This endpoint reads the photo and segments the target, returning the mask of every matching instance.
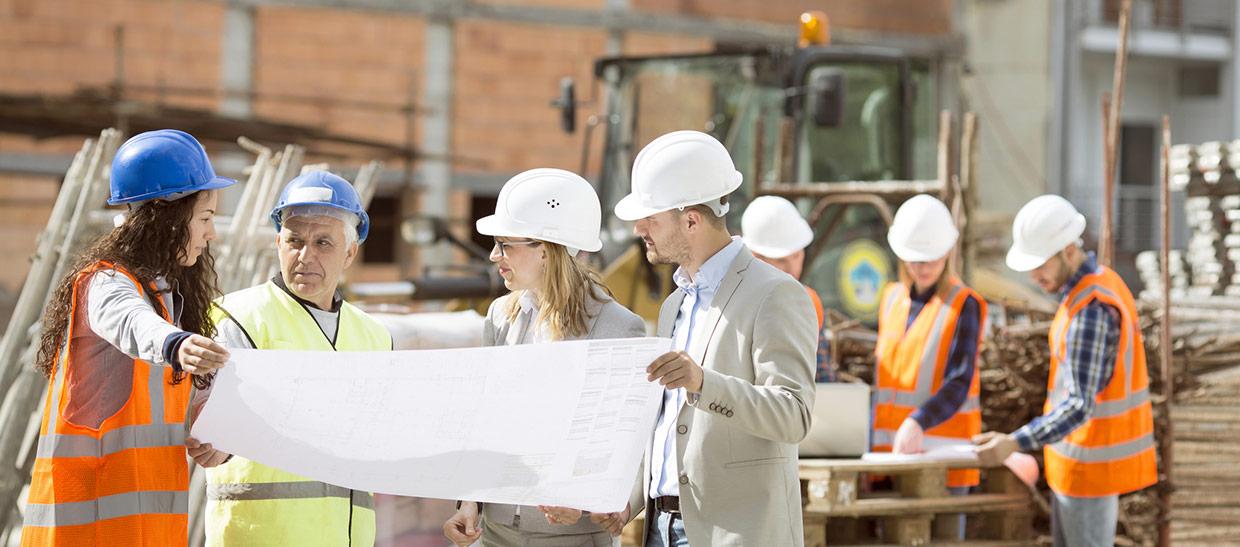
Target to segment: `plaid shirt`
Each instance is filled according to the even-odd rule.
[[[830,383],[838,381],[837,365],[832,362],[830,345],[829,332],[825,327],[819,333],[819,337],[816,359],[816,372],[815,381],[818,383]]]
[[[1064,376],[1068,397],[1044,415],[1034,419],[1012,434],[1024,451],[1031,451],[1061,440],[1090,419],[1096,405],[1096,394],[1102,391],[1109,382],[1114,370],[1120,333],[1120,313],[1115,307],[1094,300],[1087,305],[1069,321],[1066,337],[1066,358],[1058,372]],[[1099,268],[1095,257],[1091,252],[1084,263],[1059,292],[1060,302],[1064,301],[1085,275],[1096,272]]]
[[[978,350],[979,331],[981,322],[979,302],[971,296],[966,299],[959,316],[939,390],[919,408],[909,416],[925,430],[931,429],[952,417],[965,402],[972,382]],[[911,302],[906,329],[910,328],[934,293],[930,291],[920,295],[910,287]]]

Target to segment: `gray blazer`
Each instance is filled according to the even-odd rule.
[[[695,403],[682,405],[677,416],[676,454],[680,472],[680,507],[690,545],[802,546],[803,538],[797,443],[808,434],[815,394],[814,377],[817,330],[817,318],[805,289],[796,279],[757,259],[747,250],[742,250],[731,265],[712,301],[708,315],[687,351],[704,369],[703,389]],[[661,309],[657,334],[669,338],[685,293],[679,289],[666,299]],[[647,506],[650,457],[647,451],[642,482],[636,487],[629,506],[635,509]]]
[[[593,523],[585,516],[575,525],[549,525],[538,508],[530,506],[522,506],[520,512],[521,517],[517,526],[512,526],[518,508],[514,505],[487,503],[483,505],[482,514],[488,522],[504,525],[509,528],[507,532],[518,531],[532,546],[542,543],[557,544],[553,542],[539,542],[537,538],[548,535],[568,535],[606,533],[604,529]],[[595,293],[602,301],[591,299],[587,300],[588,330],[586,336],[571,338],[569,340],[625,338],[641,337],[646,335],[646,324],[641,318],[626,308],[600,292]],[[532,318],[533,313],[519,312],[514,325],[510,324],[507,316],[508,304],[515,295],[509,294],[497,299],[490,305],[484,325],[483,346],[504,345],[512,328],[524,328]]]

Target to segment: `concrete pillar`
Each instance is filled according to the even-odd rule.
[[[233,116],[248,117],[252,115],[252,102],[249,94],[253,89],[255,25],[255,15],[254,8],[233,4],[229,4],[225,14],[220,53],[220,81],[225,93],[219,107],[220,113]]]
[[[1240,3],[1233,3],[1233,12],[1231,34],[1233,42],[1231,56],[1231,61],[1226,72],[1229,73],[1232,121],[1231,136],[1235,138],[1240,138]]]
[[[608,30],[608,37],[606,45],[606,55],[611,56],[618,56],[623,54],[624,50],[625,32],[622,30],[612,28]],[[631,9],[630,0],[607,0],[604,8],[608,11],[618,13],[626,13]]]
[[[452,132],[454,45],[454,23],[448,19],[431,18],[427,20],[424,71],[420,80],[422,84],[421,106],[425,109],[421,124],[423,140],[420,144],[420,149],[427,157],[420,162],[419,178],[423,187],[420,203],[420,211],[425,215],[444,215],[451,210],[450,192],[453,170],[449,157],[452,150]],[[452,251],[441,244],[429,248],[419,249],[422,265],[445,265],[452,261]]]

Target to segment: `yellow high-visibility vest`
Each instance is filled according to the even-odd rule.
[[[335,545],[372,546],[375,539],[375,517],[372,494],[315,481],[234,455],[229,462],[207,470],[207,505],[205,529],[208,545]],[[262,285],[229,294],[220,299],[212,311],[213,320],[218,324],[226,318],[232,319],[240,326],[257,349],[337,351],[389,351],[392,347],[391,336],[382,324],[347,302],[341,303],[334,346],[305,306],[272,281]]]

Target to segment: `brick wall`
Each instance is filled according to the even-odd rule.
[[[832,27],[863,30],[917,34],[942,34],[951,32],[953,0],[821,0],[809,2],[794,0],[632,0],[633,9],[651,12],[711,16],[789,24],[793,29],[802,11],[819,10],[826,12]]]
[[[424,22],[419,18],[381,13],[324,9],[272,7],[257,10],[255,24],[254,90],[258,97],[253,104],[255,115],[301,124],[320,127],[335,133],[398,144],[405,142],[410,120],[402,111],[410,102],[411,86],[417,84],[424,57]],[[418,89],[412,88],[415,101]]]

